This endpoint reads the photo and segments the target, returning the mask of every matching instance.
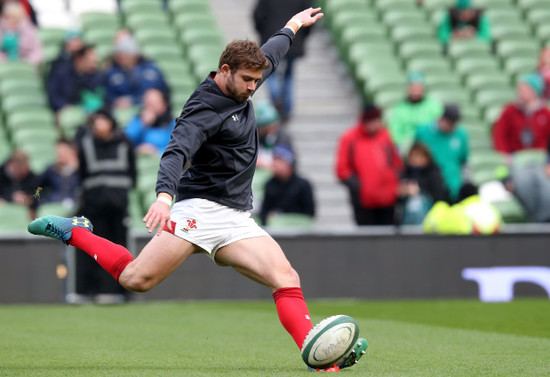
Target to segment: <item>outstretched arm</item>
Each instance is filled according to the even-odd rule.
[[[320,12],[321,8],[308,8],[298,13],[291,18],[287,23],[287,24],[284,26],[293,30],[295,35],[301,27],[308,27],[314,24],[318,20],[324,16],[324,14]]]

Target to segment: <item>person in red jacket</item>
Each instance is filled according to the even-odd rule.
[[[346,131],[340,139],[337,158],[336,173],[340,181],[348,187],[354,212],[355,220],[358,225],[390,225],[394,223],[394,209],[398,197],[399,177],[403,164],[391,139],[390,135],[381,119],[382,113],[380,109],[368,104],[364,109],[358,122],[355,126]]]
[[[550,135],[550,111],[546,106],[542,98],[544,87],[544,83],[542,77],[537,73],[530,73],[521,76],[517,86],[517,101],[506,106],[493,127],[493,145],[496,150],[508,154],[524,149],[546,149]]]

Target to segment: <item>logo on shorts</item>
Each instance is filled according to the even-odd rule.
[[[187,226],[183,228],[182,229],[183,232],[187,233],[192,229],[197,229],[196,220],[194,219],[188,219],[187,222]]]

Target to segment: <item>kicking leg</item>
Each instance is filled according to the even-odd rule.
[[[154,236],[135,260],[127,249],[104,238],[94,235],[91,231],[93,227],[89,220],[85,218],[65,218],[54,216],[44,216],[30,223],[28,228],[30,233],[55,238],[82,250],[92,257],[126,289],[139,292],[147,291],[162,281],[172,272],[190,255],[196,250],[196,246],[189,242],[164,231],[158,236]]]
[[[269,235],[241,240],[220,248],[216,254],[216,261],[231,266],[240,273],[272,289],[279,318],[283,326],[293,338],[298,347],[301,348],[306,335],[312,328],[309,312],[300,287],[300,282],[298,274],[292,267],[278,244]]]

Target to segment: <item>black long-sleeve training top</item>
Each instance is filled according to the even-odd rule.
[[[164,192],[176,197],[177,201],[192,198],[204,198],[236,209],[247,210],[252,209],[252,190],[251,186],[258,154],[258,135],[252,100],[240,103],[224,94],[213,79],[212,73],[198,87],[186,103],[172,133],[170,142],[161,158],[156,187],[156,193]],[[275,69],[280,61],[286,54],[294,38],[294,32],[288,28],[283,28],[274,34],[261,48],[270,63],[270,67],[264,71],[257,88],[264,82]],[[183,167],[189,162],[191,166],[182,174]]]

